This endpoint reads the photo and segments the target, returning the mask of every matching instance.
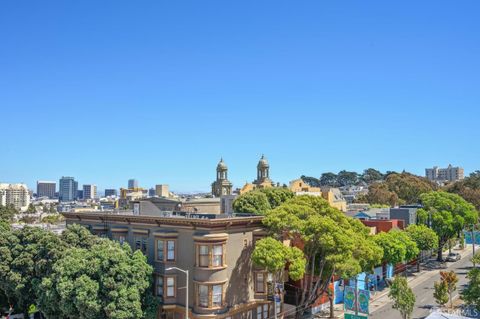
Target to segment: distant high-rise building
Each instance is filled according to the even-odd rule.
[[[128,188],[131,189],[138,188],[138,180],[134,179],[129,179],[128,182]]]
[[[59,181],[59,200],[63,202],[74,201],[77,197],[78,186],[78,182],[72,177],[67,177],[63,176]]]
[[[453,167],[450,165],[446,168],[437,168],[439,167],[427,168],[425,171],[426,178],[432,181],[436,181],[441,182],[448,181],[453,182],[464,179],[464,169],[460,167]]]
[[[97,189],[96,185],[92,184],[87,184],[83,185],[83,199],[95,199],[97,195]]]
[[[156,196],[161,197],[169,197],[169,186],[166,184],[159,184],[155,186],[155,192]]]
[[[52,181],[37,181],[37,197],[42,197],[55,198],[56,186],[56,182]]]
[[[81,189],[77,190],[77,192],[76,199],[81,200],[85,199],[84,198],[84,193],[83,189]]]
[[[25,184],[12,184],[0,183],[0,205],[5,206],[9,205],[13,205],[16,209],[21,210],[26,210],[30,203],[30,194],[28,188]]]
[[[117,190],[115,189],[105,189],[105,197],[112,196],[117,196]]]
[[[148,192],[148,196],[150,197],[154,197],[156,195],[156,191],[155,188],[150,188]]]

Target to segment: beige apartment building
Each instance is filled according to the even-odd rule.
[[[428,168],[425,170],[425,174],[426,178],[432,181],[439,182],[444,182],[446,181],[453,182],[464,179],[464,169],[461,167],[454,167],[450,164],[447,168],[437,168],[439,167]]]
[[[137,215],[130,213],[102,213],[98,212],[72,213],[64,213],[68,224],[79,224],[83,225],[99,236],[105,236],[123,243],[128,243],[134,249],[138,249],[145,253],[155,272],[155,293],[161,303],[158,312],[158,318],[179,319],[184,317],[185,312],[186,286],[188,286],[188,304],[189,318],[198,319],[216,318],[221,319],[267,319],[273,315],[273,307],[267,299],[267,273],[254,267],[250,257],[256,240],[264,236],[260,216],[248,217],[223,217],[223,215],[209,215],[173,212],[163,216],[145,215],[140,208]],[[187,283],[185,273],[169,269],[169,267],[177,267],[190,272]]]
[[[306,183],[300,178],[289,182],[289,189],[297,195],[304,195],[321,196],[328,201],[331,206],[340,210],[343,212],[347,212],[347,202],[338,188],[330,187],[313,187]]]
[[[17,210],[22,210],[22,211],[27,209],[30,203],[30,194],[28,188],[26,184],[14,184],[0,183],[0,205],[5,206],[9,205],[13,205]]]

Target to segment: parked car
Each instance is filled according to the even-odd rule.
[[[451,253],[446,257],[446,261],[450,262],[454,262],[460,260],[461,258],[460,254],[456,253]]]

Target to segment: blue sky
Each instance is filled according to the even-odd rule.
[[[142,186],[149,187],[157,183],[169,183],[174,190],[185,191],[208,190],[219,158],[223,156],[230,169],[230,178],[237,187],[255,178],[257,160],[264,152],[270,162],[272,179],[283,183],[302,175],[318,176],[324,171],[357,170],[373,167],[383,170],[407,170],[421,175],[428,166],[462,165],[469,172],[480,168],[479,130],[480,72],[480,2],[476,1],[195,1],[86,1],[4,1],[0,3],[0,116],[2,136],[0,163],[0,182],[25,182],[33,187],[38,179],[56,180],[63,175],[75,176],[80,183],[96,183],[100,189],[125,186],[128,178],[136,177]]]

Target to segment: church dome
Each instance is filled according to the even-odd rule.
[[[223,162],[223,158],[221,158],[221,159],[217,166],[217,170],[227,170],[228,168],[224,161]]]
[[[269,164],[267,160],[263,154],[262,156],[258,163],[258,167],[265,167],[265,168],[269,167]]]

